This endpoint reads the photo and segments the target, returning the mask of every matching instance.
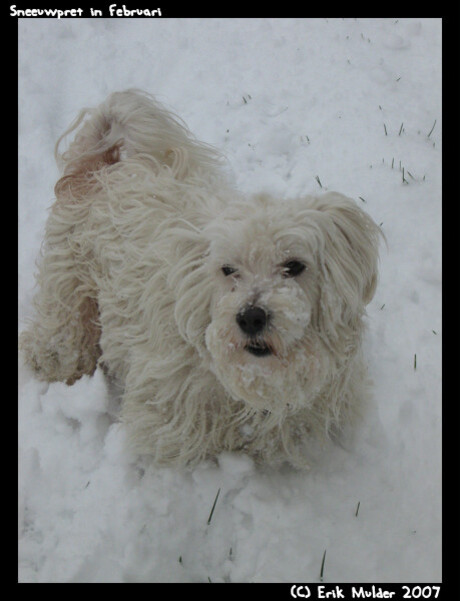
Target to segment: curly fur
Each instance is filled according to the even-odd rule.
[[[19,342],[27,361],[39,379],[71,383],[100,366],[123,387],[122,418],[134,450],[163,465],[193,465],[224,450],[244,451],[263,463],[276,464],[286,461],[298,467],[309,465],[309,443],[343,430],[358,420],[368,395],[368,381],[360,350],[365,306],[374,295],[377,278],[377,251],[380,229],[354,202],[337,193],[282,201],[263,194],[245,198],[232,187],[223,174],[219,153],[194,139],[183,123],[146,94],[132,90],[112,94],[98,109],[85,109],[65,134],[78,130],[68,150],[57,157],[64,173],[55,188],[56,198],[48,220],[38,276],[35,319]],[[251,341],[270,350],[269,356],[257,357],[248,352],[248,339],[234,318],[244,307],[258,304],[270,315],[270,324]],[[290,259],[301,260],[305,268],[297,277],[286,277],[285,263]],[[221,272],[224,265],[233,267],[230,275]]]

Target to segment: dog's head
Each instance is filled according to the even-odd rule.
[[[378,239],[380,231],[371,219],[352,201],[339,194],[330,193],[323,196],[283,202],[264,195],[233,203],[204,230],[210,245],[205,267],[212,284],[212,296],[209,309],[210,321],[205,330],[205,344],[211,356],[211,368],[233,398],[244,400],[255,408],[274,412],[292,410],[305,405],[317,395],[325,381],[354,353],[359,345],[364,307],[373,298],[377,277]]]
[[[244,400],[250,407],[282,415],[312,404],[328,380],[343,377],[346,364],[352,360],[360,345],[365,306],[373,297],[377,279],[378,243],[381,232],[369,216],[350,199],[334,192],[322,196],[283,201],[264,195],[230,202],[225,210],[200,231],[183,230],[181,248],[176,250],[177,262],[167,277],[175,295],[175,318],[181,336],[195,347],[230,395],[237,400]]]

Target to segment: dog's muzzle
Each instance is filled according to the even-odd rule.
[[[271,348],[262,341],[260,337],[262,333],[268,325],[269,321],[269,316],[263,308],[256,306],[250,305],[237,314],[236,319],[238,325],[241,330],[249,339],[248,343],[245,347],[245,350],[258,357],[266,356],[272,354]]]

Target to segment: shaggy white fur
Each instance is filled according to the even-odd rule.
[[[151,455],[159,465],[193,465],[225,450],[242,451],[269,465],[287,461],[298,468],[309,464],[311,444],[356,423],[368,395],[368,381],[360,350],[365,306],[371,300],[376,286],[379,228],[353,201],[335,193],[284,201],[262,194],[247,199],[231,187],[223,172],[219,155],[214,149],[196,141],[184,125],[147,94],[131,90],[112,94],[99,108],[84,110],[66,133],[79,130],[67,151],[57,157],[64,171],[55,188],[57,198],[48,219],[38,278],[39,289],[35,299],[37,317],[19,341],[28,362],[41,380],[73,382],[85,374],[92,374],[99,364],[123,389],[122,417],[135,452]]]

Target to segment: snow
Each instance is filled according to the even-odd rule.
[[[389,248],[382,247],[380,284],[368,311],[367,360],[375,385],[373,409],[353,448],[327,450],[310,472],[257,469],[248,457],[224,453],[216,465],[209,463],[185,473],[144,464],[124,451],[124,433],[117,422],[117,400],[99,372],[72,385],[38,383],[19,358],[19,582],[318,582],[322,557],[326,549],[323,582],[439,582],[441,574],[441,19],[111,19],[20,19],[19,30],[19,330],[31,313],[35,264],[57,173],[53,157],[54,142],[82,107],[98,104],[113,90],[137,87],[155,94],[183,118],[198,138],[224,149],[243,191],[269,190],[281,197],[321,192],[320,188],[339,191],[356,199],[383,228]],[[210,512],[219,489],[219,495],[209,524]]]

